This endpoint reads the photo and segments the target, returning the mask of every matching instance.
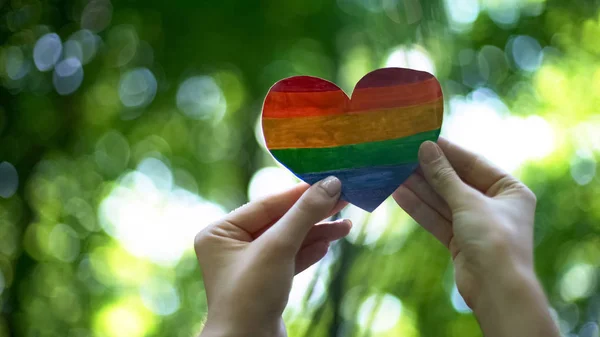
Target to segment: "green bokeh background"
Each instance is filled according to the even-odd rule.
[[[478,151],[513,172],[535,190],[539,200],[536,228],[536,269],[551,302],[551,309],[565,336],[599,337],[600,293],[597,286],[600,257],[600,191],[596,168],[600,137],[600,2],[591,0],[288,0],[236,1],[230,0],[116,1],[0,0],[0,336],[136,337],[147,336],[194,336],[199,333],[206,313],[205,295],[192,247],[194,233],[223,214],[255,197],[294,182],[265,151],[257,125],[263,98],[276,80],[295,75],[315,75],[335,82],[348,92],[366,72],[388,65],[431,69],[442,83],[446,100],[446,123],[442,134]],[[298,276],[285,318],[290,336],[453,336],[460,337],[481,336],[478,325],[455,291],[450,258],[441,246],[389,200],[371,216],[350,207],[346,214],[356,222],[350,237],[335,244],[324,262]]]

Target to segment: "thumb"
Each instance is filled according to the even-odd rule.
[[[427,181],[436,192],[447,202],[451,209],[456,208],[470,191],[469,186],[464,183],[451,165],[441,149],[435,142],[427,141],[422,144],[419,150],[419,160],[421,168]]]
[[[317,223],[328,217],[336,205],[341,195],[341,181],[335,177],[330,177],[310,187],[286,214],[259,238],[273,244],[281,245],[297,253],[310,229]]]

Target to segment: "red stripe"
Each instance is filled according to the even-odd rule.
[[[385,68],[376,70],[364,76],[358,83],[355,88],[356,89],[370,88],[383,87],[396,86],[404,84],[409,84],[426,81],[435,77],[427,72],[401,68]]]
[[[319,78],[307,76],[297,76],[284,79],[278,82],[271,88],[271,92],[318,92],[337,91],[341,91],[341,89],[333,83]]]
[[[396,86],[381,88],[364,88],[355,90],[350,103],[350,111],[360,111],[412,106],[419,105],[438,100],[443,96],[440,84],[434,77],[430,79],[422,82],[407,84],[401,84]]]

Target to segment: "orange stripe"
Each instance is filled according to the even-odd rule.
[[[314,148],[333,147],[370,142],[382,141],[410,136],[419,133],[439,129],[442,123],[443,113],[443,98],[431,103],[409,107],[370,111],[366,113],[353,113],[331,116],[316,116],[301,118],[267,118],[262,121],[266,141],[268,149],[305,148]]]
[[[286,118],[310,116],[338,115],[344,113],[347,109],[349,100],[346,94],[342,90],[337,91],[317,92],[279,92],[271,91],[266,97],[263,109],[263,118]]]
[[[433,78],[422,82],[386,87],[357,89],[353,94],[350,106],[350,111],[363,111],[367,110],[412,106],[435,101],[442,97],[442,91],[437,79]]]

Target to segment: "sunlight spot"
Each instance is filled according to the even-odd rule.
[[[596,271],[593,266],[586,264],[576,264],[569,269],[562,277],[560,281],[560,294],[565,301],[571,302],[579,299],[588,297],[594,290],[596,285]]]
[[[537,160],[545,158],[553,152],[556,146],[555,131],[546,120],[539,116],[530,116],[526,117],[512,116],[504,103],[490,89],[478,89],[465,98],[457,96],[450,99],[449,105],[450,111],[443,125],[442,136],[446,137],[459,145],[464,147],[485,157],[495,164],[510,172],[514,171],[526,162],[533,159]],[[505,137],[508,133],[512,137]]]
[[[177,263],[185,251],[189,250],[195,234],[211,223],[217,220],[225,214],[225,210],[220,206],[173,184],[171,169],[157,159],[152,158],[142,162],[136,171],[128,173],[119,179],[118,184],[100,204],[98,213],[99,221],[106,232],[120,241],[129,252],[138,257],[144,257],[161,264],[171,266]]]
[[[146,309],[138,298],[132,296],[121,300],[113,304],[107,306],[100,310],[95,319],[94,325],[95,335],[109,337],[140,337],[148,335],[154,324],[154,318],[150,312]]]
[[[402,303],[396,296],[389,294],[375,294],[368,297],[361,305],[358,312],[358,322],[362,329],[369,330],[375,333],[387,331],[393,328],[397,324],[400,319],[402,311]]]
[[[345,239],[354,244],[364,244],[364,238],[367,233],[366,222],[371,214],[351,204],[341,211],[341,217],[351,219],[353,224],[350,232]]]
[[[590,151],[600,152],[600,118],[595,117],[591,120],[585,121],[580,123],[573,128],[570,135],[575,141],[575,145],[580,149]]]
[[[370,215],[368,220],[366,224],[365,233],[363,244],[368,245],[372,245],[376,244],[386,231],[387,226],[391,223],[393,211],[398,205],[390,198],[388,198],[373,212]]]
[[[393,67],[408,68],[427,72],[431,74],[435,75],[435,66],[433,61],[427,52],[421,46],[416,46],[408,50],[404,47],[400,47],[396,49],[389,55],[385,65],[385,67]]]
[[[173,180],[173,176],[171,171],[163,161],[151,157],[145,159],[138,165],[137,170],[140,174],[141,173],[150,179],[155,187],[160,190],[167,191],[172,189]]]
[[[298,179],[289,171],[287,169],[276,167],[266,167],[257,171],[253,176],[250,181],[248,189],[248,197],[250,201],[252,201],[277,193],[281,192],[293,187],[298,183]]]

